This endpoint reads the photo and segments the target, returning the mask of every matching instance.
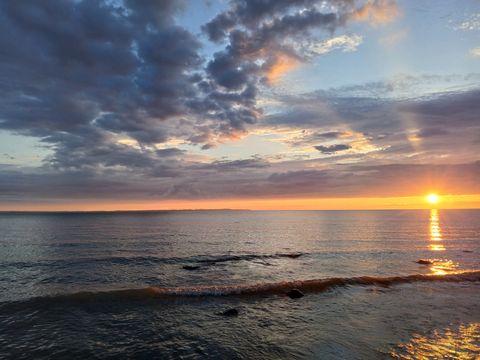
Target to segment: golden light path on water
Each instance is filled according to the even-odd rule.
[[[440,330],[436,330],[430,335],[414,334],[408,342],[399,344],[390,353],[391,357],[398,359],[412,360],[443,359],[448,359],[473,360],[480,359],[480,323],[478,322],[461,325],[457,328],[447,328]],[[430,216],[429,231],[430,233],[428,249],[432,251],[437,252],[446,250],[443,242],[438,209],[430,209]],[[458,263],[447,259],[431,259],[430,271],[435,275],[442,275],[454,273],[458,267]]]
[[[447,328],[441,331],[435,330],[431,336],[427,336],[416,334],[406,343],[400,344],[389,354],[396,359],[404,359],[408,360],[412,359],[451,359],[472,360],[480,358],[480,323],[469,323],[471,324],[462,325],[455,329]]]
[[[430,224],[429,222],[430,239],[429,250],[436,252],[443,251],[447,250],[442,242],[442,235],[439,216],[439,211],[436,209],[430,209]],[[451,260],[445,259],[433,259],[432,264],[430,268],[431,272],[436,275],[444,275],[456,271],[458,267],[458,263]]]
[[[471,324],[462,325],[457,328],[446,328],[442,330],[436,330],[430,335],[414,334],[408,342],[397,345],[390,353],[393,358],[409,360],[424,359],[480,359],[480,323],[469,323]],[[440,214],[438,209],[431,209],[429,221],[429,240],[428,249],[435,253],[442,252],[446,250],[443,240],[440,219]],[[429,267],[432,274],[437,275],[443,275],[455,273],[458,267],[458,263],[448,259],[443,259],[433,258]]]
[[[442,241],[442,237],[439,219],[439,214],[437,209],[431,209],[430,212],[430,239],[432,243],[429,246],[430,250],[437,251],[444,251],[445,249],[444,245],[440,243],[438,243]]]

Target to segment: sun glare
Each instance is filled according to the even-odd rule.
[[[426,195],[426,201],[431,204],[437,204],[440,200],[440,199],[439,195],[433,193]]]

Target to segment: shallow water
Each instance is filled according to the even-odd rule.
[[[480,210],[432,210],[428,211],[331,211],[263,212],[241,211],[52,214],[0,214],[0,357],[31,358],[113,358],[121,355],[140,358],[292,358],[353,359],[416,358],[431,355],[473,359],[480,356],[480,309]],[[302,299],[291,299],[284,295],[291,288],[298,288],[306,294]],[[225,317],[219,314],[230,308],[239,309],[239,317]]]

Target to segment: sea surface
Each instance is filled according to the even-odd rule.
[[[0,359],[111,359],[117,358],[164,359],[443,359],[480,359],[480,210],[414,210],[410,211],[205,211],[97,213],[0,213]],[[293,299],[285,294],[296,288],[305,296]],[[238,315],[223,315],[229,309],[237,309]]]

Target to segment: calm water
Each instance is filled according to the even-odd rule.
[[[361,359],[418,358],[423,356],[477,359],[480,355],[480,210],[432,210],[428,211],[329,211],[263,212],[244,211],[48,214],[0,214],[0,358],[116,358],[120,356],[138,358],[222,358],[226,359],[281,358]],[[284,294],[292,288],[299,288],[306,296],[292,300]],[[225,317],[220,314],[231,307],[239,310],[239,316]],[[421,258],[426,264],[417,263]]]

